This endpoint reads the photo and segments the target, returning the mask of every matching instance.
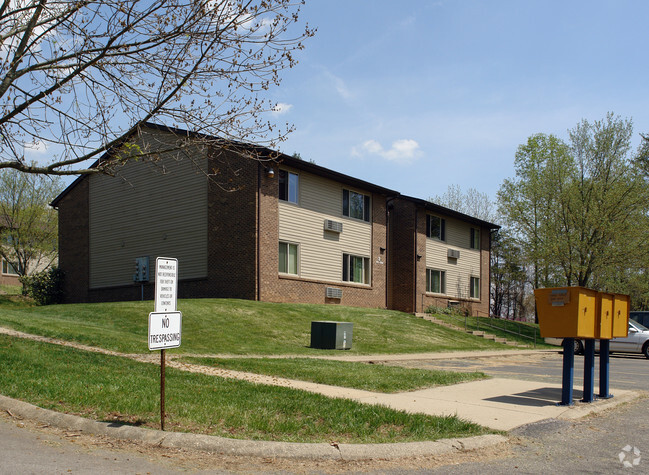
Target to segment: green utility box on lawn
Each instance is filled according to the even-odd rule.
[[[323,321],[313,321],[311,324],[311,347],[321,349],[338,349],[346,350],[350,349],[352,345],[353,323],[347,322]]]

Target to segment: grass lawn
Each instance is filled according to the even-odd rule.
[[[182,357],[181,361],[221,368],[300,380],[323,384],[387,393],[394,393],[482,379],[487,377],[484,373],[478,372],[465,373],[457,372],[403,368],[373,364],[344,362],[340,361],[317,360],[310,358],[234,358],[230,359],[214,358]]]
[[[472,436],[492,432],[475,424],[463,421],[454,416],[440,417],[405,413],[386,408],[326,397],[292,389],[260,385],[168,369],[166,384],[167,430],[194,432],[236,438],[301,442],[324,442],[371,443],[433,440],[441,438]],[[19,339],[0,335],[0,393],[48,408],[83,415],[97,420],[118,421],[155,428],[159,428],[159,367],[126,359],[85,352],[65,347]]]
[[[228,299],[178,300],[178,309],[183,313],[182,344],[180,348],[170,351],[178,353],[251,355],[314,355],[331,354],[331,350],[310,349],[310,321],[325,320],[350,322],[354,324],[352,349],[346,352],[354,354],[402,353],[507,349],[504,345],[432,324],[412,315],[388,310],[345,307],[330,305],[280,304]],[[35,306],[5,297],[0,300],[0,325],[29,333],[59,338],[122,352],[147,353],[147,337],[148,315],[153,309],[153,301],[41,306]]]
[[[4,294],[15,295],[19,295],[21,294],[23,289],[22,284],[18,284],[20,285],[0,285],[0,293]]]

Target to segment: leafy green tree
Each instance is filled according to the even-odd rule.
[[[515,158],[516,179],[505,180],[498,193],[499,210],[524,251],[526,259],[531,263],[532,283],[534,287],[547,286],[553,281],[558,270],[552,259],[553,251],[552,243],[556,244],[557,226],[556,217],[561,214],[561,196],[568,186],[568,176],[574,172],[567,145],[553,135],[537,134],[530,137],[527,142],[518,148]]]
[[[29,275],[32,271],[47,269],[55,262],[57,255],[57,216],[55,211],[48,206],[51,201],[63,188],[60,178],[33,174],[27,174],[14,170],[1,170],[0,175],[0,237],[1,241],[0,254],[9,263],[20,276]]]
[[[569,145],[554,136],[541,134],[530,137],[525,145],[520,146],[515,161],[516,178],[503,182],[498,194],[499,208],[533,266],[534,287],[561,285],[604,285],[603,276],[615,274],[614,269],[633,269],[645,264],[648,254],[647,212],[649,208],[649,195],[640,169],[635,165],[643,152],[642,148],[635,153],[631,152],[632,122],[609,114],[605,119],[591,123],[585,120],[569,131]]]
[[[575,128],[570,131],[571,150],[575,161],[578,173],[573,182],[572,192],[566,200],[567,211],[565,220],[566,244],[562,253],[558,255],[568,284],[587,286],[594,274],[604,275],[612,269],[633,268],[646,261],[648,240],[647,213],[649,209],[649,195],[641,174],[634,164],[642,153],[642,149],[632,156],[631,152],[632,122],[609,115],[603,120],[590,123],[584,120]]]

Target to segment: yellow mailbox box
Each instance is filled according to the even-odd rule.
[[[600,292],[598,295],[598,309],[596,317],[595,334],[595,338],[600,339],[611,339],[613,336],[613,322],[614,304],[615,294]]]
[[[618,294],[614,294],[613,317],[612,335],[614,338],[621,337],[628,337],[628,324],[630,308],[630,298],[628,295]]]
[[[598,309],[598,291],[581,287],[562,287],[560,288],[548,288],[538,289],[534,291],[539,320],[541,336],[545,338],[549,337],[562,338],[595,338],[595,322]]]

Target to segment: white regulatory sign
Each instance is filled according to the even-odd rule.
[[[149,314],[149,321],[148,344],[149,350],[159,350],[179,347],[181,343],[181,338],[182,316],[181,312],[153,312]]]
[[[178,275],[178,260],[174,258],[156,257],[155,284],[155,291],[154,312],[174,312],[178,309],[176,305],[177,299]]]

